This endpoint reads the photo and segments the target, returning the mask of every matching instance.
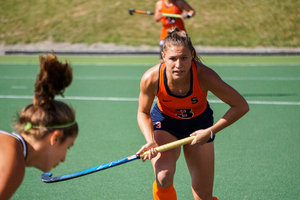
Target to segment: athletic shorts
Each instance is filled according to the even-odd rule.
[[[201,129],[205,129],[211,127],[213,124],[214,119],[213,118],[213,112],[208,103],[207,102],[207,107],[206,109],[203,113],[196,117],[191,119],[176,119],[169,116],[161,112],[157,104],[152,108],[151,112],[151,116],[153,123],[154,130],[163,130],[168,132],[173,135],[178,139],[182,139],[188,137],[195,131]],[[214,141],[215,137],[214,135],[213,138],[210,138],[207,143]]]

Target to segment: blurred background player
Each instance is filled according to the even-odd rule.
[[[0,199],[3,200],[9,199],[21,184],[25,173],[25,167],[34,167],[44,172],[49,172],[52,168],[57,166],[60,162],[64,162],[66,158],[66,151],[73,145],[78,133],[78,126],[75,120],[75,111],[64,102],[54,100],[55,95],[59,95],[63,96],[66,87],[70,85],[73,77],[72,70],[68,63],[60,63],[52,52],[52,55],[40,56],[40,71],[36,79],[35,88],[35,92],[33,96],[33,103],[25,106],[17,117],[14,128],[15,132],[10,133],[0,129]]]
[[[190,37],[183,31],[176,29],[170,31],[164,42],[162,55],[164,62],[156,65],[145,72],[140,83],[140,89],[138,113],[137,117],[139,126],[147,142],[136,154],[139,154],[147,150],[151,150],[142,160],[151,159],[155,176],[155,180],[153,184],[153,195],[155,200],[173,200],[177,199],[176,191],[173,186],[173,182],[176,169],[176,163],[181,153],[181,148],[179,147],[160,153],[153,149],[158,146],[191,136],[192,135],[197,137],[189,144],[183,146],[184,154],[191,178],[192,190],[194,199],[199,200],[216,200],[217,198],[212,196],[213,192],[214,170],[214,144],[215,134],[238,120],[249,110],[249,106],[243,97],[234,89],[222,80],[216,72],[201,63],[193,46]],[[213,113],[207,100],[207,94],[209,91],[225,103],[229,105],[229,108],[222,118],[214,124]],[[152,107],[156,95],[157,99],[156,104]]]
[[[183,19],[188,18],[189,18],[195,15],[195,10],[184,0],[160,0],[156,2],[154,20],[158,22],[162,21],[162,26],[161,30],[160,41],[159,45],[162,53],[162,48],[164,40],[168,34],[168,29],[173,28],[171,27],[176,27],[180,30],[184,30],[186,33],[186,30],[184,24]],[[182,16],[182,18],[175,18],[162,16],[162,13],[173,14],[178,14]],[[162,57],[160,53],[160,62],[163,62]],[[185,11],[187,12],[182,12]]]

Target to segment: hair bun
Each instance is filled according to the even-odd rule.
[[[42,105],[45,103],[54,99],[55,95],[59,95],[63,96],[66,87],[67,87],[71,84],[73,76],[71,66],[67,62],[63,63],[59,62],[57,58],[54,54],[53,51],[51,55],[40,55],[40,71],[36,79],[35,87],[34,104]]]
[[[173,28],[168,29],[168,35],[170,35],[174,33],[175,32],[179,32],[180,31],[177,27],[173,27]]]

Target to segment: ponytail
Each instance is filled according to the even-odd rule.
[[[36,78],[35,88],[33,98],[33,103],[23,108],[17,119],[15,127],[16,132],[32,135],[38,140],[44,138],[49,133],[57,129],[63,130],[63,136],[61,139],[61,143],[68,137],[77,135],[78,131],[78,126],[75,120],[75,113],[74,109],[63,102],[54,99],[56,95],[60,95],[64,97],[63,93],[67,87],[71,84],[73,77],[72,68],[67,62],[63,63],[59,62],[53,51],[51,55],[40,55],[40,71]]]
[[[164,39],[163,50],[164,54],[171,46],[187,46],[190,50],[192,55],[192,59],[195,61],[201,62],[201,60],[199,56],[197,54],[195,49],[192,44],[191,40],[187,33],[184,31],[180,31],[177,27],[168,30],[168,36]]]

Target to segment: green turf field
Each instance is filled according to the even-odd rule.
[[[300,108],[300,56],[259,56],[255,57],[249,56],[242,57],[232,56],[225,57],[209,56],[203,56],[204,63],[212,68],[227,82],[239,91],[250,104],[250,112],[238,122],[217,134],[215,142],[215,150],[216,154],[214,195],[221,200],[257,199],[299,199],[300,177],[300,134],[299,130]],[[71,62],[74,69],[74,79],[72,84],[65,92],[65,101],[69,103],[75,108],[80,131],[74,147],[68,152],[66,162],[61,164],[52,171],[55,176],[72,173],[132,155],[146,142],[138,127],[136,118],[139,90],[139,81],[143,73],[157,62],[157,56],[134,57],[116,56],[91,57],[57,56],[61,60],[67,60]],[[152,185],[154,177],[150,161],[143,163],[138,160],[126,164],[75,179],[63,182],[48,184],[41,182],[40,178],[41,172],[32,168],[28,168],[23,183],[11,199],[97,199],[110,200],[121,199],[148,200],[152,199]],[[36,75],[39,69],[38,64],[38,56],[1,56],[0,61],[0,129],[11,131],[10,123],[17,110],[30,103]],[[193,199],[190,187],[190,180],[183,156],[178,161],[174,184],[179,200],[186,200]],[[229,107],[221,102],[210,92],[208,96],[217,121]]]

